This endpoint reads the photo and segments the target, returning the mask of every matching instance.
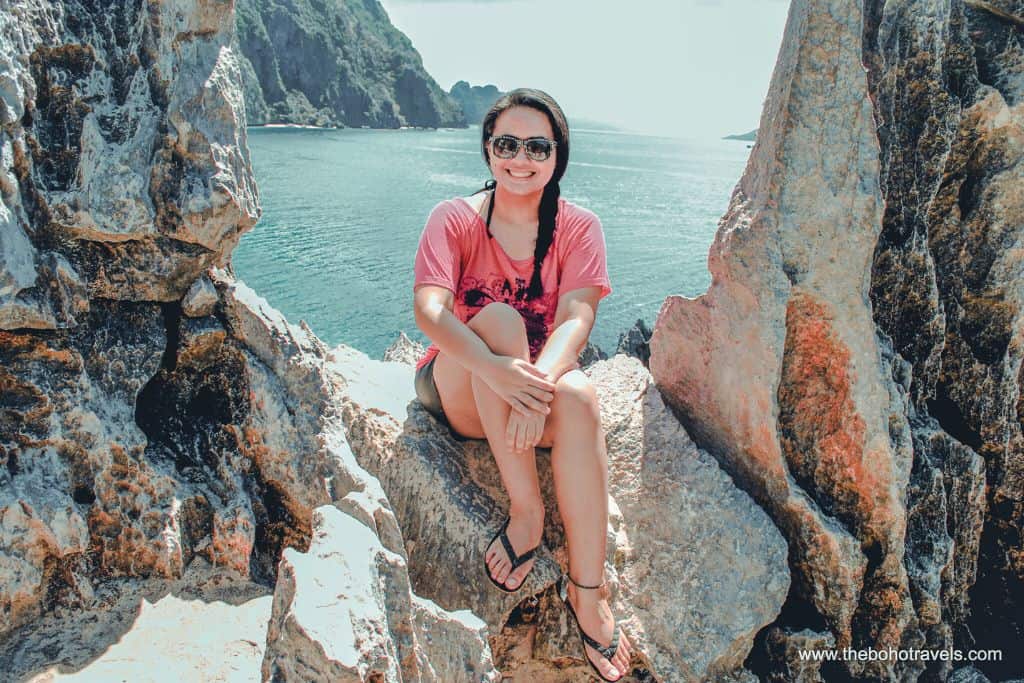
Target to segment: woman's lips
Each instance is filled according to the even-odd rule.
[[[507,173],[512,177],[518,179],[525,179],[530,177],[536,173],[532,171],[519,172],[521,171],[513,171],[509,169],[506,169]]]

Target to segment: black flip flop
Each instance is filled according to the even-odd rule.
[[[615,623],[610,645],[606,646],[602,645],[584,631],[568,598],[567,582],[571,582],[579,588],[588,589],[600,589],[605,583],[595,586],[587,586],[577,583],[566,573],[559,580],[558,593],[573,619],[583,642],[595,650],[610,663],[616,654],[620,640],[620,630],[618,622]],[[583,657],[601,680],[611,683],[622,680],[625,675],[615,679],[605,678],[601,672],[590,658],[584,648]]]
[[[512,566],[510,574],[523,564],[532,559],[539,548],[539,545],[525,552],[521,555],[517,555],[506,533],[511,517],[507,517],[501,528],[491,539],[485,548],[484,557],[486,557],[486,549],[491,547],[495,540],[500,540]],[[497,581],[492,577],[490,570],[484,558],[484,572],[490,582],[505,593],[514,593],[522,588],[533,569],[531,569],[515,589],[509,589],[504,584]]]

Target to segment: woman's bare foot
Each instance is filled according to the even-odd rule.
[[[510,520],[506,533],[515,553],[521,555],[530,549],[538,546],[543,533],[544,511],[542,504],[525,512],[510,512]],[[510,591],[519,588],[534,564],[534,559],[529,560],[511,572],[511,562],[500,540],[496,538],[486,551],[485,560],[492,578]]]
[[[602,645],[610,645],[615,625],[615,621],[607,601],[605,589],[578,589],[571,582],[568,586],[568,597],[581,627],[585,633]],[[605,679],[617,680],[628,672],[631,655],[631,646],[625,633],[620,628],[619,645],[614,657],[611,662],[589,645],[584,644],[586,656],[597,668]]]

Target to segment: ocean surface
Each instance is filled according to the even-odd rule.
[[[241,241],[231,257],[237,275],[295,324],[302,318],[330,347],[343,342],[378,359],[401,331],[424,343],[428,341],[416,327],[412,310],[413,261],[424,222],[432,208],[443,199],[473,193],[489,176],[479,151],[479,128],[448,130],[332,130],[249,127],[248,142],[263,209],[261,220]],[[705,260],[719,219],[744,168],[752,143],[728,140],[687,140],[603,131],[572,130],[571,160],[561,184],[563,197],[597,213],[604,228],[613,292],[601,302],[591,340],[607,352],[614,352],[620,334],[641,318],[651,326],[666,295],[697,296],[711,283]]]

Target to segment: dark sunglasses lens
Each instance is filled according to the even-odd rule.
[[[493,139],[492,148],[493,151],[498,157],[507,159],[515,156],[519,148],[519,141],[515,138],[508,136],[500,136]]]
[[[534,139],[525,140],[525,147],[527,155],[533,159],[538,161],[542,161],[548,159],[552,151],[552,145],[547,139]]]

